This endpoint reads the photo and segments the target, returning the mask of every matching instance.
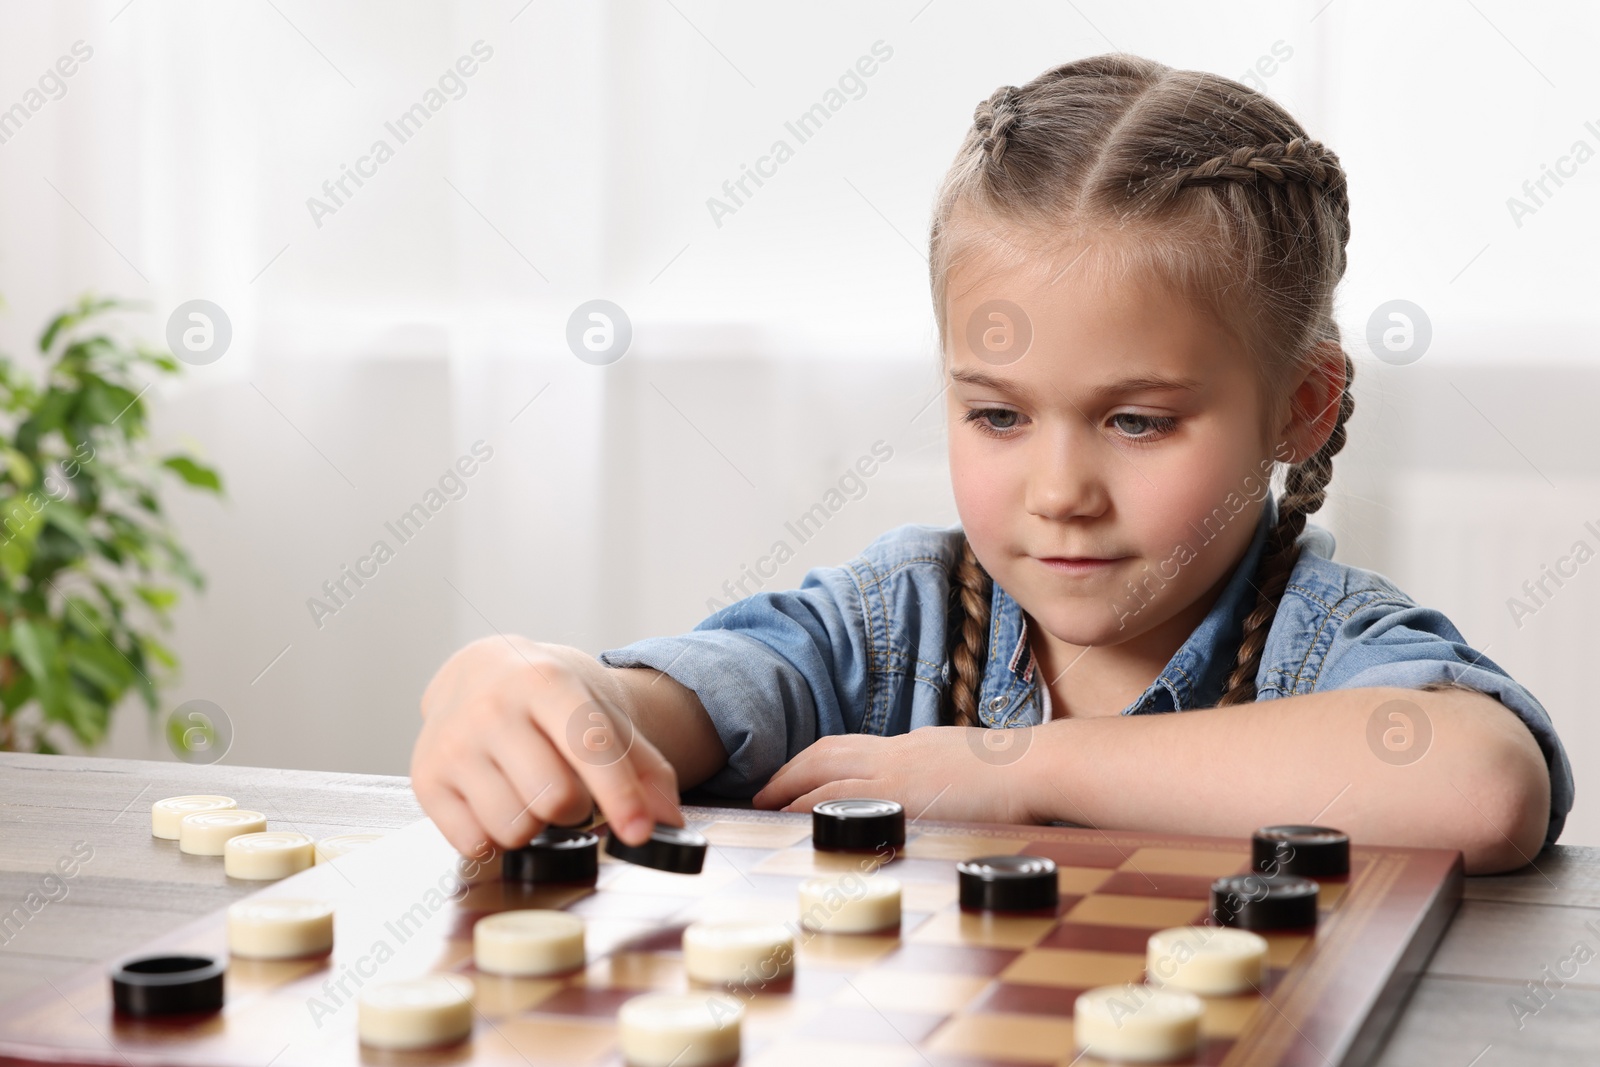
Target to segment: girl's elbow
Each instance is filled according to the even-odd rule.
[[[1531,735],[1525,739],[1514,739],[1495,747],[1494,757],[1484,762],[1462,794],[1473,799],[1463,851],[1465,873],[1470,875],[1504,873],[1528,866],[1544,846],[1550,811],[1550,786],[1547,766]]]

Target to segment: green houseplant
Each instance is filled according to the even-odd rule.
[[[51,321],[38,341],[43,368],[37,378],[0,352],[0,749],[55,752],[63,731],[88,747],[104,738],[113,708],[134,690],[155,715],[161,687],[175,675],[178,661],[156,634],[168,628],[181,583],[199,591],[204,581],[170,527],[157,494],[157,479],[165,474],[214,495],[223,492],[218,473],[182,452],[158,458],[150,454],[141,370],[169,376],[182,370],[171,354],[118,338],[104,316],[135,304],[87,296]]]

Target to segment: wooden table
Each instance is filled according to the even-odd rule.
[[[254,884],[228,881],[219,864],[190,856],[175,872],[166,854],[156,877],[148,805],[163,796],[218,792],[250,799],[277,828],[293,828],[314,836],[400,828],[423,815],[404,777],[0,753],[0,924],[0,971],[0,999],[15,996],[98,961],[131,951],[145,942],[254,891]],[[1511,875],[1468,878],[1463,904],[1376,1063],[1489,1067],[1522,1063],[1591,1065],[1600,1061],[1600,849],[1558,846],[1539,855],[1534,866]],[[85,856],[72,877],[45,883],[60,860]],[[50,900],[20,921],[13,916],[31,892]],[[1544,982],[1540,1000],[1530,992],[1528,982]],[[1520,999],[1527,1007],[1519,1014],[1510,1005]]]

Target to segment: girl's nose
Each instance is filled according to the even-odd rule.
[[[1104,512],[1109,500],[1100,468],[1102,459],[1084,426],[1036,436],[1037,447],[1029,458],[1029,467],[1025,480],[1025,505],[1029,513],[1054,520],[1097,516]]]

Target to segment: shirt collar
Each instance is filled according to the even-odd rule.
[[[1276,500],[1267,495],[1253,538],[1216,602],[1151,685],[1122,711],[1123,715],[1182,710],[1213,706],[1220,697],[1227,675],[1231,672],[1242,637],[1242,623],[1257,600],[1253,579],[1268,533],[1277,519]],[[1042,713],[1041,701],[1027,699],[1034,691],[1034,659],[1027,640],[1027,619],[1020,606],[997,582],[993,584],[987,659],[979,689],[979,717],[985,726],[1019,726],[1039,724]]]

